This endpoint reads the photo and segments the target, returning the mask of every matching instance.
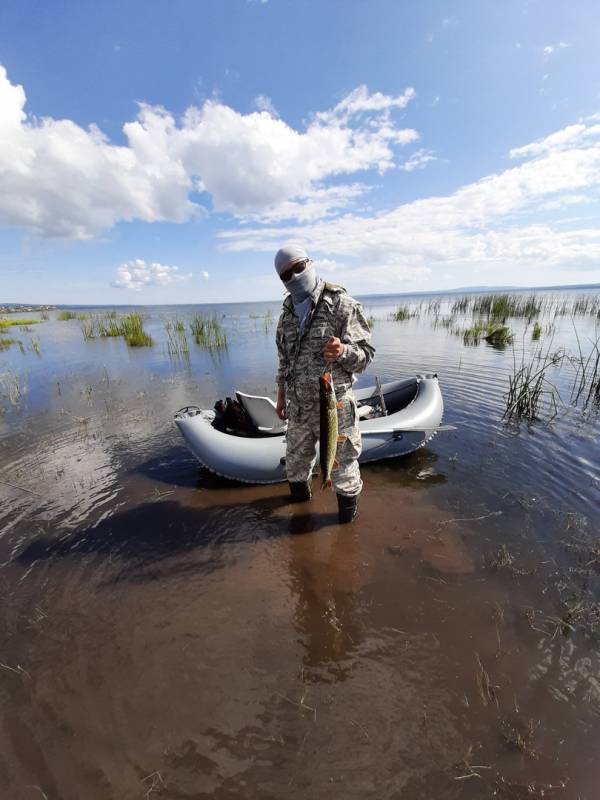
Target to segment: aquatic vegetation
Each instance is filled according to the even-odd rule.
[[[457,328],[452,332],[463,336],[464,345],[478,345],[482,339],[497,347],[502,347],[511,343],[513,339],[513,335],[509,328],[505,326],[499,326],[498,323],[478,321],[475,325],[463,330]]]
[[[551,353],[549,348],[545,354],[540,351],[536,352],[530,360],[526,360],[524,352],[520,363],[514,362],[513,374],[509,376],[509,388],[506,398],[506,409],[503,417],[510,419],[519,419],[523,418],[532,421],[537,419],[542,401],[547,398],[551,419],[555,416],[558,410],[558,405],[561,401],[558,391],[547,378],[546,374],[550,369],[560,365],[566,356],[561,350]]]
[[[38,355],[42,355],[41,354],[40,338],[36,336],[31,336],[30,339],[30,350]]]
[[[462,335],[462,330],[457,327],[455,317],[452,315],[448,316],[436,316],[433,322],[433,327],[436,328],[440,327],[449,331],[450,333],[455,334]]]
[[[153,346],[153,341],[149,334],[143,329],[143,321],[141,316],[138,312],[133,312],[124,316],[119,324],[117,319],[110,319],[109,322],[117,327],[121,332],[127,344],[132,347],[149,346]],[[112,333],[108,335],[120,335]]]
[[[369,316],[367,320],[367,323],[370,330],[371,330],[374,328],[375,324],[375,319],[373,316]]]
[[[77,317],[77,313],[73,311],[65,310],[60,310],[57,316],[57,320],[62,321],[66,321],[78,318]]]
[[[484,315],[502,322],[511,317],[523,317],[530,319],[540,314],[543,305],[536,295],[523,296],[512,294],[489,294],[475,298],[472,308],[472,314]]]
[[[167,348],[169,355],[174,356],[189,355],[189,343],[187,337],[185,325],[182,321],[176,319],[175,321],[166,321],[165,328],[167,335]]]
[[[228,343],[226,331],[217,318],[216,314],[211,316],[202,314],[196,314],[191,322],[190,327],[196,343],[209,350],[227,348]]]
[[[115,312],[110,312],[101,316],[92,316],[80,318],[82,332],[85,339],[113,337],[123,337],[129,346],[151,346],[153,341],[143,328],[143,321],[141,315],[135,311],[120,318]]]
[[[28,326],[33,324],[37,324],[41,322],[41,320],[20,318],[21,319],[12,319],[0,318],[0,329],[15,326]]]
[[[48,321],[50,318],[49,314],[47,310],[42,310],[40,316],[42,321]]]
[[[542,331],[541,325],[536,320],[532,333],[532,340],[536,341],[540,339]]]
[[[13,338],[0,337],[0,351],[5,350],[12,346],[12,345],[17,344],[17,340]]]
[[[10,371],[0,375],[0,394],[7,398],[12,406],[18,406],[26,392],[26,388],[17,375]]]
[[[410,309],[408,305],[404,305],[398,307],[396,311],[393,313],[391,318],[395,321],[404,321],[408,319],[412,316]]]
[[[505,326],[501,326],[499,327],[491,328],[487,334],[483,338],[490,344],[496,347],[504,347],[512,342],[513,338],[513,335],[509,328]]]
[[[466,314],[473,299],[468,296],[463,296],[454,301],[452,305],[451,310],[452,314]]]
[[[593,404],[600,408],[600,337],[593,342],[590,352],[586,357],[583,353],[580,340],[575,328],[578,345],[578,355],[569,357],[571,362],[576,367],[576,371],[572,386],[571,399],[576,405],[582,397],[584,409]]]

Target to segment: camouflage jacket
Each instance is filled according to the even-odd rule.
[[[318,408],[319,388],[319,378],[326,365],[323,350],[328,339],[332,336],[338,337],[346,346],[344,352],[332,365],[332,372],[336,394],[339,400],[350,393],[353,373],[362,372],[372,359],[375,351],[370,344],[370,330],[361,305],[346,293],[342,287],[327,283],[319,279],[312,295],[314,305],[312,316],[301,333],[299,327],[299,321],[290,296],[285,298],[277,329],[276,338],[279,360],[277,383],[279,389],[284,389],[289,411],[295,412],[295,416],[302,416]]]

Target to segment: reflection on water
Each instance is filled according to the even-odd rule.
[[[338,527],[334,495],[318,491],[310,504],[290,505],[283,486],[254,487],[221,481],[198,469],[172,426],[172,411],[191,402],[206,407],[238,388],[273,394],[273,325],[261,317],[273,304],[226,307],[224,320],[232,346],[217,357],[191,344],[189,362],[169,358],[164,339],[164,321],[193,313],[194,309],[149,309],[146,326],[158,344],[149,350],[129,351],[121,340],[84,341],[77,321],[39,324],[40,356],[13,348],[2,353],[1,373],[20,386],[21,396],[5,392],[0,403],[0,592],[4,610],[0,662],[0,797],[68,799],[242,797],[458,798],[595,797],[600,704],[598,647],[600,582],[598,421],[567,408],[553,424],[507,426],[500,420],[513,351],[469,346],[423,315],[400,324],[385,319],[398,299],[368,299],[378,357],[361,383],[429,370],[439,372],[448,420],[458,427],[405,458],[364,467],[365,488],[356,525]],[[572,345],[571,321],[556,320],[555,345]],[[589,318],[583,336],[594,337],[594,321]],[[568,383],[568,364],[554,379]]]

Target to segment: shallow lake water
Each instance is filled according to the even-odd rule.
[[[190,403],[207,409],[236,389],[274,396],[276,303],[139,309],[155,345],[132,349],[120,338],[84,339],[81,320],[51,317],[25,330],[14,327],[3,333],[20,341],[0,352],[0,695],[0,797],[12,800],[129,800],[151,798],[560,798],[587,800],[598,797],[600,722],[600,419],[592,404],[572,403],[576,364],[565,358],[546,375],[561,396],[553,420],[546,404],[534,423],[503,420],[508,382],[516,364],[541,352],[589,353],[599,334],[597,314],[553,315],[570,294],[538,292],[546,304],[540,341],[532,341],[532,321],[509,319],[515,342],[502,350],[484,342],[470,347],[445,324],[454,298],[364,297],[378,354],[358,386],[426,372],[438,372],[445,403],[444,421],[456,426],[408,457],[364,466],[360,517],[353,526],[338,527],[334,495],[317,492],[311,504],[289,505],[286,486],[248,486],[227,482],[201,470],[176,431],[172,413]],[[208,352],[189,336],[189,321],[197,313],[215,313],[228,334],[228,349]],[[190,353],[170,354],[165,324],[179,319],[186,325]],[[416,315],[398,323],[389,317],[402,304]],[[464,328],[473,321],[468,311],[452,324]]]

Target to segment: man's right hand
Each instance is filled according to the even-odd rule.
[[[278,392],[276,404],[276,412],[278,416],[282,421],[287,419],[285,404],[285,394],[283,390],[279,390]]]

